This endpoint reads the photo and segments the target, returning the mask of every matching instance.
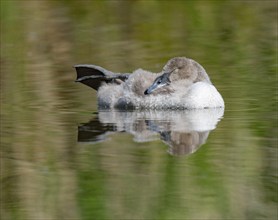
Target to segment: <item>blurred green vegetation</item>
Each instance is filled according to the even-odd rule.
[[[277,96],[277,3],[273,1],[84,1],[14,1],[2,0],[1,7],[1,219],[235,219],[275,219],[277,215]],[[166,146],[160,142],[144,143],[134,143],[131,137],[124,134],[113,136],[110,141],[92,145],[76,144],[76,128],[79,123],[88,121],[92,117],[91,112],[97,111],[96,94],[87,88],[73,83],[75,76],[73,65],[79,63],[94,63],[116,72],[129,72],[139,67],[158,72],[170,57],[185,56],[195,59],[205,67],[213,82],[225,99],[226,105],[225,117],[215,131],[211,133],[207,143],[197,152],[189,157],[176,158],[166,154]]]

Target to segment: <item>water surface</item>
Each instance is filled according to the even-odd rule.
[[[271,1],[162,1],[1,1],[1,219],[242,219],[277,219],[277,102],[275,94],[277,90],[277,2]],[[74,82],[76,76],[72,66],[81,63],[91,63],[115,72],[129,72],[140,67],[158,73],[167,61],[174,56],[186,56],[194,59],[204,66],[225,101],[225,111],[207,124],[201,124],[209,118],[186,112],[102,112],[97,110],[96,93],[89,88]]]

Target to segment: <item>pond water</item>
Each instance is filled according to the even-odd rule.
[[[277,20],[277,3],[272,1],[70,1],[1,1],[1,219],[243,219],[277,219]],[[208,110],[202,111],[98,111],[95,91],[81,84],[75,83],[76,74],[72,66],[81,63],[91,63],[115,72],[130,72],[140,67],[158,73],[167,60],[176,56],[186,56],[198,61],[207,71],[225,101],[225,111]]]

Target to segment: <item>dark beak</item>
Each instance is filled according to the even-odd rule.
[[[150,87],[144,91],[145,96],[146,95],[150,94],[157,89],[170,84],[169,75],[170,77],[170,75],[176,68],[168,72],[164,72],[162,75],[157,78],[156,79]]]
[[[149,91],[149,89],[148,89],[144,91],[144,95],[146,95],[150,94]]]

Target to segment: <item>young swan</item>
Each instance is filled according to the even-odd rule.
[[[116,74],[94,65],[75,65],[78,77],[76,81],[83,83],[97,90],[98,92],[98,104],[100,108],[135,109],[191,109],[214,108],[224,107],[224,101],[220,94],[212,84],[204,68],[194,60],[183,57],[176,57],[168,61],[161,73],[156,74],[140,69],[136,70],[131,74]]]

